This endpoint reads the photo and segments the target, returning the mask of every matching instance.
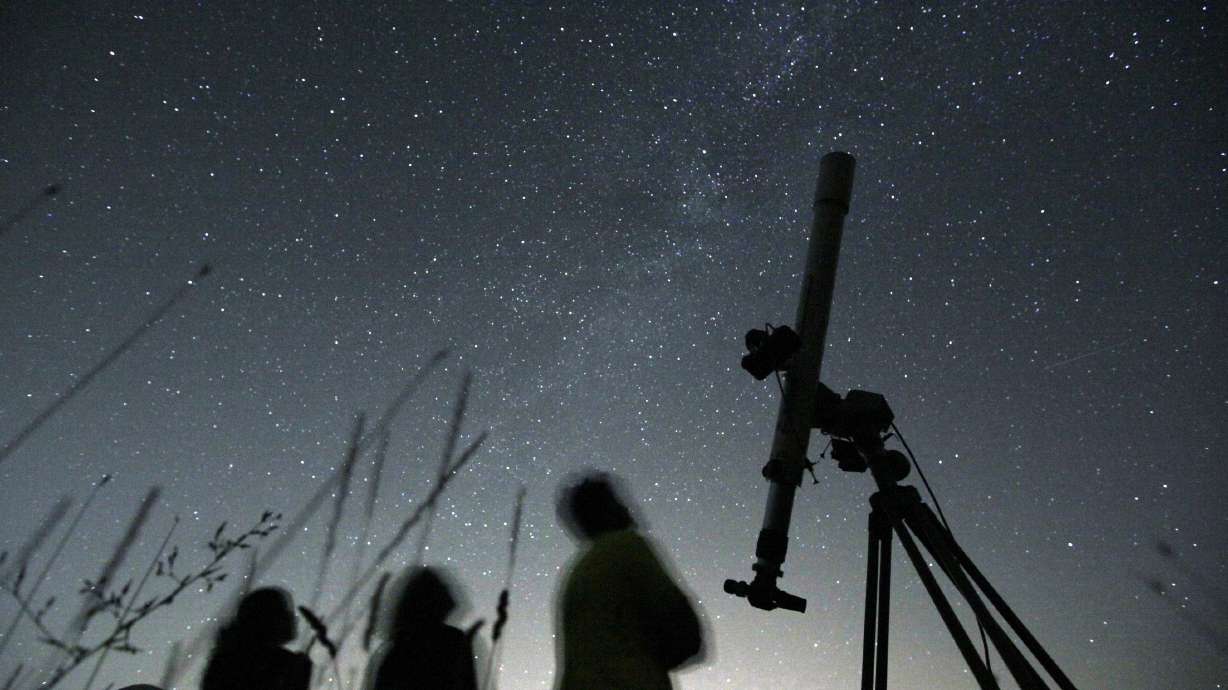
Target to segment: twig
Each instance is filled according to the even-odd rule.
[[[108,599],[105,592],[116,572],[125,559],[129,550],[141,532],[155,503],[160,495],[160,487],[154,486],[145,495],[123,535],[97,577],[93,580],[86,580],[80,594],[85,595],[76,615],[72,618],[65,636],[61,638],[51,635],[45,637],[43,641],[67,656],[70,667],[75,667],[80,661],[73,662],[81,650],[79,642],[93,617],[114,603],[114,597]]]
[[[154,575],[171,579],[174,584],[167,593],[154,596],[135,606],[134,613],[125,620],[120,620],[110,634],[91,646],[85,647],[52,637],[42,641],[69,654],[69,661],[55,670],[49,679],[39,686],[43,690],[49,690],[59,684],[78,666],[108,648],[129,653],[140,652],[129,642],[132,629],[153,613],[174,603],[185,590],[202,584],[207,592],[226,579],[227,573],[221,572],[220,565],[233,551],[251,548],[250,539],[265,538],[279,527],[276,522],[281,516],[266,511],[255,526],[233,538],[225,536],[226,522],[219,526],[208,544],[213,556],[201,570],[185,576],[177,576],[173,570],[179,553],[176,546],[166,558],[156,562]],[[127,591],[103,598],[103,607],[113,611],[121,608]]]
[[[17,602],[19,615],[26,617],[34,624],[40,635],[46,638],[52,638],[56,635],[42,622],[42,616],[40,612],[33,609],[27,600],[0,582],[0,590],[12,597]]]
[[[486,439],[487,433],[483,431],[463,452],[444,477],[443,481],[434,486],[427,498],[401,525],[396,534],[385,546],[376,558],[351,586],[342,599],[326,617],[326,621],[333,622],[348,610],[356,597],[366,585],[374,574],[404,541],[412,530],[429,510],[433,509],[435,502],[458,472],[465,467]],[[351,619],[342,626],[341,632],[336,638],[337,645],[343,645],[355,629],[355,621]],[[359,617],[368,613],[375,616],[375,612],[360,612]]]
[[[363,525],[354,559],[354,570],[360,569],[365,561],[367,549],[368,549],[376,501],[378,497],[382,474],[388,451],[390,440],[390,434],[386,432],[380,435],[374,457],[364,509]],[[347,630],[351,623],[350,616],[351,611],[347,609],[345,613],[345,626]]]
[[[401,525],[397,532],[378,554],[375,559],[354,582],[339,603],[330,611],[325,620],[331,624],[344,617],[341,632],[336,641],[342,645],[355,628],[354,620],[349,618],[349,610],[355,598],[365,587],[373,576],[396,549],[400,547],[410,532],[423,518],[433,514],[437,501],[452,479],[469,462],[485,440],[487,435],[484,431],[463,451],[455,462],[446,465],[441,462],[441,468],[436,481],[426,499]],[[466,372],[458,399],[455,406],[443,457],[445,461],[449,460],[455,451],[466,408],[471,376]]]
[[[252,590],[256,581],[255,567],[259,557],[259,548],[253,547],[247,560],[247,567],[236,594],[235,601],[235,605]]]
[[[360,451],[364,451],[382,435],[388,433],[392,422],[428,375],[448,356],[448,350],[439,350],[433,354],[431,358],[414,376],[387,407],[370,431],[363,439],[360,445]]]
[[[161,561],[162,556],[168,543],[179,524],[179,517],[175,516],[171,526],[168,530],[157,551],[119,617],[116,624],[117,628],[123,625],[132,609],[133,605],[140,595],[145,585],[155,568]],[[84,686],[84,690],[89,690],[102,667],[112,647],[107,647],[101,653],[91,673]]]
[[[1147,578],[1146,583],[1153,593],[1163,600],[1198,633],[1223,657],[1228,657],[1228,636],[1190,609],[1169,596],[1167,587],[1159,579]]]
[[[419,506],[402,524],[397,534],[381,551],[380,556],[367,568],[346,593],[342,600],[326,617],[326,621],[335,621],[337,617],[351,606],[354,599],[370,580],[373,575],[402,543],[408,534],[422,518],[428,508],[440,495],[454,476],[467,464],[487,437],[484,431],[461,455],[457,462],[453,465],[444,482],[436,486],[428,496],[427,502]],[[354,630],[354,621],[350,620],[342,629],[335,641],[342,646]],[[359,617],[367,613],[362,611]]]
[[[1228,601],[1207,578],[1188,564],[1176,551],[1172,545],[1160,539],[1155,546],[1157,552],[1172,564],[1206,594],[1220,610],[1220,616],[1228,616]]]

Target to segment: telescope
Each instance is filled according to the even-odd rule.
[[[794,330],[784,325],[748,331],[742,367],[757,380],[783,376],[782,393],[769,459],[761,472],[769,484],[762,526],[757,539],[751,582],[725,579],[724,590],[760,609],[805,612],[806,599],[780,589],[794,497],[804,472],[815,466],[807,457],[811,431],[817,429],[831,440],[831,457],[842,471],[871,474],[878,490],[869,497],[870,506],[861,690],[886,690],[892,539],[897,538],[980,688],[993,690],[1000,687],[988,664],[988,642],[983,660],[921,551],[923,547],[975,615],[983,639],[991,640],[1018,686],[1027,690],[1049,688],[997,619],[1001,619],[1062,690],[1074,690],[1074,685],[957,543],[943,519],[922,502],[916,487],[897,484],[911,473],[910,458],[884,445],[897,432],[894,413],[881,394],[854,389],[842,397],[819,381],[844,220],[848,212],[855,164],[851,155],[828,153],[821,161],[814,202],[814,218]]]
[[[855,165],[852,155],[836,152],[827,154],[821,161],[814,201],[814,218],[796,321],[796,332],[783,326],[761,334],[751,331],[746,338],[749,354],[742,360],[743,367],[760,381],[773,373],[783,373],[783,392],[768,462],[762,471],[769,484],[769,494],[755,551],[754,576],[750,583],[727,579],[724,591],[747,599],[751,605],[768,611],[777,608],[804,613],[806,600],[779,589],[777,581],[783,574],[794,495],[805,470],[811,466],[806,456],[814,417],[823,349],[828,323],[844,218],[849,209]]]

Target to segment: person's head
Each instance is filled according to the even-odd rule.
[[[392,618],[390,622],[392,637],[403,637],[422,627],[442,624],[457,606],[458,602],[451,589],[440,572],[430,567],[418,567],[413,569],[406,575],[404,583],[396,600]]]
[[[251,642],[263,644],[281,645],[293,641],[297,634],[297,629],[292,597],[286,590],[274,587],[256,589],[249,593],[241,600],[235,617],[227,628],[229,632]]]
[[[614,479],[605,473],[590,472],[562,488],[557,501],[558,516],[567,529],[574,535],[582,539],[590,540],[608,532],[637,527],[636,523]]]

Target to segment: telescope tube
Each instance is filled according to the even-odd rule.
[[[726,592],[746,597],[753,606],[769,610],[779,607],[804,612],[805,600],[777,589],[776,580],[782,576],[795,491],[801,482],[815,413],[815,404],[844,222],[850,204],[856,159],[847,153],[831,152],[821,160],[814,202],[814,216],[796,322],[801,344],[784,373],[784,392],[779,409],[769,460],[762,473],[770,482],[762,526],[756,546],[755,577],[750,585],[729,580],[725,584]]]

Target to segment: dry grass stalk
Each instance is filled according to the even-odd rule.
[[[380,435],[377,448],[374,456],[364,510],[364,521],[359,543],[359,549],[357,559],[358,565],[361,566],[369,538],[384,467],[390,442],[390,434],[386,432]]]
[[[458,441],[464,416],[466,411],[470,387],[472,380],[471,374],[467,372],[463,378],[457,401],[454,407],[453,414],[444,448],[435,478],[436,485],[442,483],[449,470]],[[425,523],[420,534],[413,562],[416,567],[423,564],[436,512],[433,502],[426,516]]]
[[[371,645],[378,623],[383,594],[391,575],[387,570],[381,574],[370,600],[367,621],[363,634],[362,645],[363,651],[370,651]]]
[[[401,524],[396,533],[380,551],[374,561],[367,566],[347,591],[342,600],[326,618],[329,622],[354,599],[362,588],[366,586],[391,555],[401,546],[411,531],[423,518],[428,510],[432,508],[449,483],[468,463],[484,442],[488,434],[483,431],[465,450],[451,467],[442,482],[434,486],[424,502],[417,507]]]
[[[7,218],[0,225],[0,236],[4,235],[35,212],[41,205],[61,191],[61,184],[52,184],[43,188],[40,192]]]
[[[287,526],[284,532],[262,556],[256,567],[256,577],[262,577],[280,557],[286,548],[303,533],[302,528],[317,512],[331,493],[341,482],[341,468],[329,476],[307,503],[295,516]],[[391,422],[430,372],[446,357],[446,351],[438,351],[402,390],[397,397],[385,410],[373,428],[359,444],[359,453],[365,452],[372,442],[377,441],[381,433],[386,433]]]
[[[303,527],[312,519],[341,480],[341,467],[320,485],[315,493],[286,526],[281,536],[257,558],[250,574],[250,581],[254,582],[263,576],[279,559],[285,551],[303,532]],[[376,442],[386,443],[390,432],[390,425],[430,373],[447,357],[447,350],[439,350],[428,361],[402,389],[394,400],[387,406],[370,431],[364,436],[359,444],[359,455]],[[209,628],[205,625],[186,646],[183,656],[190,659],[200,657],[203,649],[209,642]],[[176,681],[188,670],[186,666],[177,669],[174,677]],[[222,618],[225,611],[219,611],[215,618]],[[373,487],[372,491],[378,491],[378,487]]]
[[[1161,540],[1156,542],[1155,548],[1158,553],[1195,584],[1197,588],[1201,589],[1203,594],[1209,597],[1219,610],[1219,616],[1228,618],[1228,600],[1220,590],[1202,573],[1193,567],[1167,542]]]
[[[41,570],[32,583],[29,591],[25,596],[28,603],[33,603],[49,573],[78,527],[85,514],[92,505],[100,489],[111,481],[111,475],[105,473],[100,480],[95,484],[84,503],[80,507]],[[13,638],[16,634],[20,624],[26,618],[19,614],[11,623],[0,642],[0,658],[3,658],[4,653]]]
[[[33,556],[54,531],[67,514],[72,504],[72,499],[68,496],[62,496],[55,504],[39,524],[38,528],[27,538],[6,570],[0,577],[0,582],[5,587],[15,591],[19,590],[25,579]],[[7,556],[7,552],[1,556]]]
[[[508,610],[511,586],[514,575],[526,488],[521,484],[516,497],[509,541],[509,554],[504,586],[499,596],[496,611],[496,618],[492,628],[492,648],[489,655],[482,685],[484,690],[494,687],[494,674],[496,667],[496,659],[502,648],[500,644],[503,629],[508,619]]]
[[[1220,615],[1205,616],[1198,607],[1189,605],[1188,594],[1181,602],[1169,595],[1169,589],[1165,582],[1155,578],[1145,578],[1148,586],[1154,594],[1166,601],[1180,617],[1223,657],[1228,658],[1228,629],[1221,624],[1212,622],[1222,620],[1222,614],[1228,606],[1215,586],[1187,563],[1181,557],[1171,545],[1161,539],[1155,543],[1155,551],[1194,584],[1193,590],[1200,593],[1210,599],[1214,607],[1220,609]]]
[[[78,634],[84,631],[91,617],[97,613],[104,598],[105,589],[109,586],[114,575],[126,558],[132,546],[140,535],[148,519],[154,505],[160,497],[161,487],[153,485],[145,495],[121,539],[116,546],[110,557],[95,580],[86,582],[84,592],[87,598],[82,612],[77,619]]]
[[[161,492],[160,486],[153,486],[144,496],[122,537],[95,579],[85,580],[81,593],[84,597],[78,611],[72,618],[68,629],[62,638],[40,627],[44,642],[51,645],[58,656],[63,655],[58,663],[67,663],[70,668],[75,668],[79,663],[76,659],[81,649],[79,643],[92,618],[107,608],[108,602],[106,589],[148,520],[151,511]],[[60,674],[61,665],[51,676],[57,680],[67,673]],[[37,627],[41,625],[40,619],[33,619]]]
[[[350,492],[354,467],[360,455],[359,444],[362,437],[365,423],[365,416],[361,413],[356,416],[345,458],[339,470],[339,486],[333,505],[333,514],[328,524],[315,587],[311,602],[312,608],[317,605],[326,580],[328,567],[336,547],[336,539],[339,526],[344,515],[344,508]]]
[[[154,557],[151,561],[133,593],[116,621],[115,627],[118,631],[129,618],[134,604],[140,597],[146,583],[154,571],[156,566],[161,563],[162,556],[170,540],[179,524],[179,518],[176,516],[161,543]],[[114,647],[108,646],[99,654],[98,659],[91,674],[85,683],[84,690],[89,690],[101,669],[109,653]]]
[[[367,435],[363,439],[360,445],[360,451],[365,452],[371,444],[377,442],[381,435],[389,433],[391,425],[404,406],[409,401],[425,379],[448,355],[448,350],[438,350],[405,386],[388,406]]]
[[[43,690],[50,690],[58,685],[83,663],[109,650],[133,654],[142,652],[131,643],[131,633],[136,626],[152,614],[175,603],[186,590],[202,587],[207,593],[228,577],[221,569],[221,564],[233,552],[250,548],[253,540],[265,538],[278,528],[279,515],[266,511],[254,526],[233,538],[225,534],[227,523],[223,522],[217,529],[208,544],[212,557],[203,568],[186,575],[177,575],[175,568],[179,552],[177,546],[164,558],[155,559],[153,576],[169,580],[171,584],[170,590],[139,601],[140,588],[130,594],[128,586],[110,593],[102,593],[99,611],[107,611],[119,621],[111,632],[89,646],[81,646],[76,639],[61,639],[48,634],[42,641],[66,655],[68,659],[55,669],[39,687]]]
[[[6,460],[36,431],[67,403],[89,385],[95,378],[109,367],[184,298],[191,289],[211,272],[210,265],[204,264],[196,274],[181,287],[133,332],[93,368],[77,380],[23,428],[0,451],[0,465]]]
[[[3,690],[11,690],[16,687],[17,680],[18,680],[24,670],[24,663],[20,663],[14,670],[7,679],[3,687]]]
[[[373,576],[404,542],[408,535],[434,506],[450,482],[470,461],[483,444],[487,436],[487,432],[482,432],[461,454],[445,475],[442,481],[434,486],[424,502],[417,507],[402,523],[394,536],[381,550],[373,562],[356,579],[340,601],[325,618],[325,622],[332,623],[348,611],[354,600],[370,581]],[[354,620],[350,620],[342,628],[340,633],[336,638],[338,645],[343,645],[355,628]],[[362,612],[359,616],[366,615],[371,612]]]
[[[243,577],[236,592],[235,599],[235,605],[253,589],[256,581],[256,564],[258,563],[260,550],[254,547],[249,552],[246,566]]]
[[[169,689],[177,676],[179,672],[179,668],[181,664],[181,642],[175,641],[170,646],[158,687]]]

